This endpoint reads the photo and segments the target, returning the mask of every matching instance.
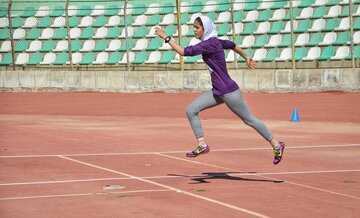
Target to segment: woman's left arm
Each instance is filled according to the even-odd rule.
[[[169,43],[169,44],[175,51],[176,52],[180,55],[183,56],[184,54],[184,48],[180,45],[174,40],[170,40]],[[160,38],[165,39],[167,36],[163,30],[159,27],[156,27],[155,35],[159,36]]]

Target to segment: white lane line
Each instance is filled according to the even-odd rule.
[[[0,183],[0,187],[3,186],[10,186],[31,185],[55,184],[72,183],[90,182],[103,181],[109,181],[114,180],[112,181],[125,180],[133,180],[133,178],[125,177],[117,177],[113,178],[104,178],[88,179],[66,180],[53,180],[49,181],[29,182],[6,183]],[[360,169],[355,169],[351,170],[330,170],[308,171],[303,171],[281,172],[274,172],[252,173],[227,173],[228,175],[235,176],[245,176],[264,175],[262,176],[269,175],[285,175],[308,174],[312,174],[335,173],[343,173],[356,172],[360,172]],[[138,178],[149,179],[163,179],[180,178],[184,176],[180,175],[173,175],[171,176],[156,176],[140,177]],[[202,175],[185,175],[188,177],[194,177],[192,178],[200,177],[204,177],[203,173]],[[218,166],[214,166],[212,167],[217,167],[218,169]]]
[[[153,151],[155,152],[130,152],[108,153],[100,153],[68,154],[63,154],[33,155],[14,155],[0,156],[0,160],[2,158],[35,158],[56,157],[60,156],[67,157],[71,157],[92,156],[110,156],[131,155],[142,155],[163,154],[170,154],[185,153],[189,151],[169,151],[159,152]],[[333,145],[316,145],[302,146],[298,146],[286,147],[286,149],[298,149],[319,148],[335,148],[352,147],[356,147],[360,146],[360,144],[335,144]],[[216,149],[210,150],[213,152],[240,151],[244,151],[263,150],[268,150],[271,148],[267,147],[263,147],[259,148],[242,148],[220,149]]]
[[[105,192],[87,193],[68,194],[55,195],[51,195],[33,196],[28,196],[16,197],[0,198],[0,201],[17,200],[31,199],[50,198],[69,197],[89,196],[101,195],[120,194],[142,193],[155,192],[168,192],[171,190],[163,189],[161,190],[137,190],[131,191],[113,192]]]
[[[360,200],[360,198],[355,196],[345,194],[337,192],[332,191],[319,188],[298,183],[287,181],[283,181],[285,182],[289,184],[290,184],[303,187],[315,190],[324,192],[328,193],[342,196],[351,198],[355,199]],[[264,176],[262,175],[258,175],[261,177],[265,178],[270,179],[270,178],[273,179],[272,177]]]
[[[311,189],[324,192],[342,196],[348,197],[360,200],[360,198],[354,196],[348,195],[341,193],[327,190],[314,187],[293,182],[283,180],[285,181],[282,182],[286,183]],[[171,155],[159,154],[158,152],[158,155],[174,159],[189,162],[194,163],[196,164],[209,166],[216,167],[220,169],[223,169],[228,170],[234,172],[238,171],[237,170],[225,167],[200,162],[186,159],[177,157],[169,156]],[[274,180],[280,181],[279,179],[255,173],[250,175],[257,176],[273,180],[276,181]]]
[[[74,159],[67,157],[62,156],[58,156],[58,157],[71,161],[88,166],[110,172],[120,175],[128,177],[150,184],[166,189],[174,191],[193,197],[209,202],[223,206],[232,209],[243,212],[244,213],[258,217],[267,218],[267,216],[253,211],[223,202],[219,201],[189,192],[170,186],[166,185],[146,179],[145,179],[138,177],[125,173],[107,168],[92,164]]]

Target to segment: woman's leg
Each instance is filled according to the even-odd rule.
[[[186,109],[186,113],[191,126],[194,133],[200,144],[202,140],[204,143],[204,136],[200,119],[198,115],[198,113],[204,110],[215,106],[223,103],[223,102],[218,96],[214,96],[212,91],[210,90],[206,92],[205,92],[193,101]]]
[[[223,100],[230,109],[248,125],[252,127],[264,137],[270,144],[273,148],[274,156],[273,164],[278,164],[282,160],[283,152],[285,148],[285,142],[279,142],[274,138],[272,134],[265,125],[265,124],[256,118],[251,112],[242,96],[241,92],[242,91],[238,90],[223,96],[222,97]]]
[[[231,111],[233,112],[240,118],[244,121],[244,123],[252,127],[253,128],[265,138],[273,147],[277,145],[279,143],[273,137],[272,133],[270,132],[263,122],[259,120],[252,114],[245,101],[242,95],[240,90],[236,90],[236,91],[226,94],[222,97],[222,98]]]

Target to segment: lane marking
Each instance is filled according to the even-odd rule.
[[[293,185],[307,188],[333,194],[348,197],[360,200],[360,198],[358,197],[345,194],[337,192],[327,190],[314,187],[293,182],[283,180],[284,183],[292,184]],[[158,155],[174,159],[189,162],[194,163],[196,164],[209,166],[216,167],[220,169],[223,169],[231,171],[237,171],[237,170],[225,167],[200,162],[186,159],[177,157],[169,156],[171,155],[162,154],[158,153],[157,155]],[[251,175],[258,176],[264,178],[270,179],[276,181],[280,181],[280,180],[275,178],[254,173],[254,174]]]
[[[125,173],[107,168],[92,164],[74,159],[68,157],[62,156],[58,156],[58,157],[71,161],[84,165],[110,172],[120,175],[128,177],[150,184],[166,189],[177,192],[209,202],[223,206],[232,209],[258,217],[264,218],[268,218],[268,216],[259,213],[243,208],[213,199],[209,198],[189,192],[170,186],[166,185],[146,179],[138,177]]]
[[[90,196],[101,195],[120,194],[142,193],[155,192],[167,192],[171,191],[166,189],[162,189],[160,190],[136,190],[132,191],[112,192],[104,192],[88,193],[68,194],[52,195],[32,196],[12,197],[4,198],[0,198],[0,201],[17,200],[34,199],[49,198],[68,197]]]
[[[33,155],[16,155],[0,156],[0,158],[35,158],[56,157],[60,156],[67,157],[71,157],[92,156],[110,156],[131,155],[143,155],[164,154],[170,154],[185,153],[189,151],[169,151],[159,152],[153,151],[155,152],[133,152],[105,153],[96,153],[74,154],[63,154]],[[316,145],[302,146],[298,146],[286,147],[286,149],[298,149],[319,148],[335,148],[352,147],[356,147],[360,146],[360,144],[335,144],[333,145]],[[216,149],[210,150],[213,152],[240,151],[244,151],[263,150],[268,150],[271,148],[267,147],[263,147],[259,148],[243,148],[221,149]]]
[[[121,180],[133,180],[133,178],[125,177],[116,177],[112,178],[102,178],[88,179],[66,180],[53,180],[49,181],[29,182],[6,183],[0,183],[0,186],[9,186],[32,185],[55,184],[71,183],[92,182],[100,181]],[[285,175],[308,174],[312,174],[335,173],[343,173],[356,172],[360,172],[360,169],[354,169],[352,170],[330,170],[308,171],[302,171],[274,172],[252,173],[227,173],[228,175],[235,176],[241,176],[268,175]],[[149,179],[165,179],[180,178],[184,176],[173,175],[171,176],[156,176],[140,177],[138,178]],[[204,177],[203,173],[202,175],[197,174],[199,175],[185,175],[188,177],[194,177],[192,178],[200,177]],[[215,166],[213,167],[217,167],[219,166]]]

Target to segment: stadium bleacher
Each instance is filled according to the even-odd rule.
[[[100,1],[90,4],[76,4],[71,2],[68,9],[69,21],[69,33],[66,26],[65,5],[58,4],[35,6],[23,6],[24,10],[16,10],[11,14],[12,36],[10,32],[10,23],[6,5],[0,6],[0,65],[8,65],[12,64],[11,46],[11,35],[14,42],[15,65],[64,65],[69,64],[69,52],[71,48],[73,64],[86,65],[107,65],[126,64],[126,53],[125,24],[123,2],[117,4]],[[348,0],[313,0],[301,1],[293,1],[293,24],[295,53],[295,61],[312,61],[345,60],[351,59],[351,38],[354,44],[354,56],[357,60],[360,55],[360,0],[353,0],[352,10],[354,35],[350,35],[350,25]],[[236,43],[243,48],[259,62],[274,62],[291,61],[291,26],[289,1],[279,1],[263,0],[247,2],[240,0],[234,0],[234,20]],[[156,1],[146,4],[142,2],[129,1],[126,17],[130,60],[131,64],[159,64],[178,63],[178,57],[172,52],[170,47],[154,35],[154,26],[161,26],[167,34],[177,39],[178,35],[175,3],[169,1],[164,3]],[[205,1],[181,1],[181,13],[182,45],[186,46],[198,43],[194,36],[192,24],[195,18],[201,15],[207,15],[215,22],[219,36],[232,40],[232,24],[230,0],[213,1],[209,0]],[[242,58],[226,51],[226,61],[231,62],[235,60],[243,62]],[[201,62],[201,56],[184,58],[186,64]],[[69,45],[68,36],[71,41]]]

